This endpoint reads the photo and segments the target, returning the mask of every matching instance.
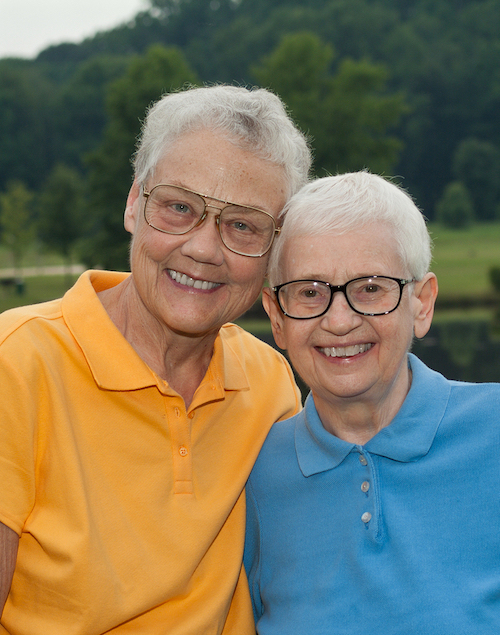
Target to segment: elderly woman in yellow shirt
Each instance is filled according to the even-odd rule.
[[[0,568],[1,606],[5,600],[0,632],[15,635],[95,635],[113,633],[244,635],[254,630],[246,580],[241,564],[244,536],[244,484],[267,432],[274,421],[298,411],[301,402],[289,366],[280,354],[231,323],[259,297],[270,249],[278,229],[276,219],[286,200],[306,181],[311,160],[305,139],[290,121],[279,99],[267,91],[215,85],[167,95],[149,111],[135,160],[135,178],[126,202],[125,227],[131,235],[131,274],[88,271],[61,300],[8,312],[0,318]]]

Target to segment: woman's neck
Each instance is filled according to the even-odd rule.
[[[333,435],[348,442],[360,445],[364,445],[384,428],[390,424],[401,407],[411,386],[411,371],[405,363],[397,381],[385,395],[376,399],[371,399],[369,394],[362,397],[328,399],[313,392],[315,405],[324,428]]]
[[[191,402],[195,392],[206,373],[212,357],[214,343],[217,336],[217,331],[197,336],[174,332],[152,315],[146,308],[138,295],[130,278],[127,279],[115,287],[99,292],[98,296],[112,321],[139,356],[153,371],[183,397],[187,407]]]

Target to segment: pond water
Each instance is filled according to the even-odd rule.
[[[492,320],[472,321],[452,320],[439,322],[433,325],[426,337],[414,343],[413,352],[430,367],[440,372],[448,378],[476,382],[500,382],[500,329],[498,323]]]

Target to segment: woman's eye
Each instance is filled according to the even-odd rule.
[[[249,231],[250,229],[248,225],[242,221],[236,221],[232,223],[232,226],[235,230],[243,232]]]
[[[300,296],[302,300],[307,300],[318,299],[321,295],[317,289],[313,288],[305,288],[300,291]]]
[[[181,213],[186,213],[190,212],[190,208],[185,204],[181,203],[175,203],[168,206],[174,210],[175,211]]]

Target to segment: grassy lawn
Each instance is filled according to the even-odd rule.
[[[495,266],[500,267],[500,223],[493,224],[477,225],[468,230],[463,231],[446,229],[432,224],[430,228],[434,243],[434,256],[431,268],[438,276],[441,298],[456,297],[480,297],[492,292],[491,284],[488,277],[490,267]]]
[[[21,295],[15,287],[5,287],[0,284],[0,312],[18,306],[32,304],[54,299],[62,296],[68,288],[68,279],[64,276],[42,276],[38,277],[29,277],[24,280],[24,289]],[[71,277],[72,282],[76,281],[76,276]]]

